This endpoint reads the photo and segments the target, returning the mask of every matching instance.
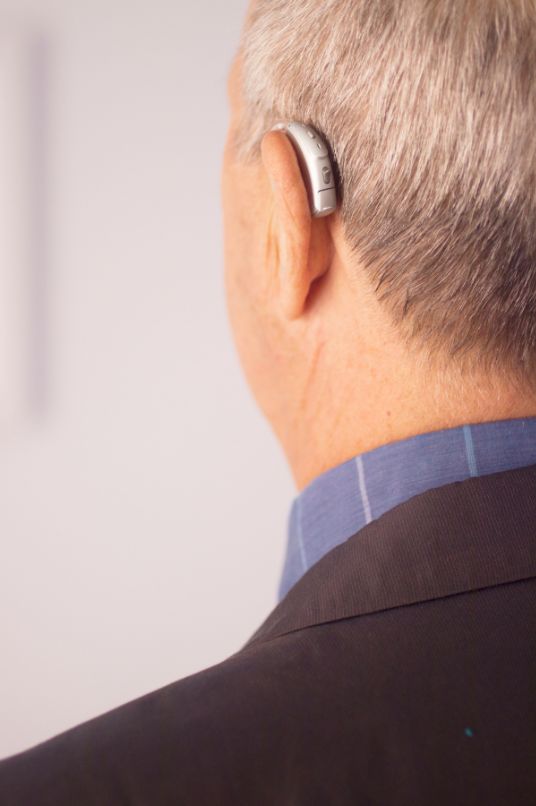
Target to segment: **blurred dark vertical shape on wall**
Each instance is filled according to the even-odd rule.
[[[49,328],[50,300],[49,203],[49,147],[48,136],[50,88],[50,45],[44,32],[34,32],[30,38],[29,61],[29,97],[31,107],[28,118],[31,127],[30,138],[30,181],[29,224],[30,240],[29,251],[30,271],[29,302],[30,310],[29,323],[28,400],[31,416],[43,417],[47,411],[50,387],[50,332]]]

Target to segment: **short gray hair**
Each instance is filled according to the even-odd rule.
[[[467,371],[511,379],[516,386],[536,390],[536,0],[254,0],[241,39],[243,118],[233,137],[237,158],[247,162],[259,159],[261,137],[278,119],[297,120],[313,125],[328,141],[336,170],[341,220],[346,239],[408,347],[415,347],[437,366],[463,365]]]

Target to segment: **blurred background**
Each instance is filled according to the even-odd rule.
[[[217,662],[240,648],[274,607],[285,547],[287,515],[295,489],[281,451],[256,407],[241,374],[228,325],[224,298],[220,166],[227,126],[226,75],[237,45],[247,1],[111,0],[0,0],[0,757],[22,750],[82,721]]]

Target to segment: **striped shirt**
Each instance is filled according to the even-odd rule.
[[[305,572],[328,552],[372,521],[399,504],[430,489],[469,478],[536,464],[536,418],[513,419],[466,425],[422,434],[383,445],[359,455],[323,473],[311,481],[293,500],[289,515],[286,553],[278,593],[279,602]]]

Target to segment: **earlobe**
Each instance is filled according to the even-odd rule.
[[[273,196],[274,220],[274,234],[278,247],[277,252],[279,263],[277,269],[279,302],[281,311],[286,318],[293,320],[302,315],[312,282],[325,271],[324,257],[325,250],[321,249],[315,254],[311,248],[313,227],[321,229],[325,233],[327,229],[322,219],[313,219],[310,212],[307,190],[293,145],[283,131],[270,131],[265,134],[261,144],[262,160]]]

